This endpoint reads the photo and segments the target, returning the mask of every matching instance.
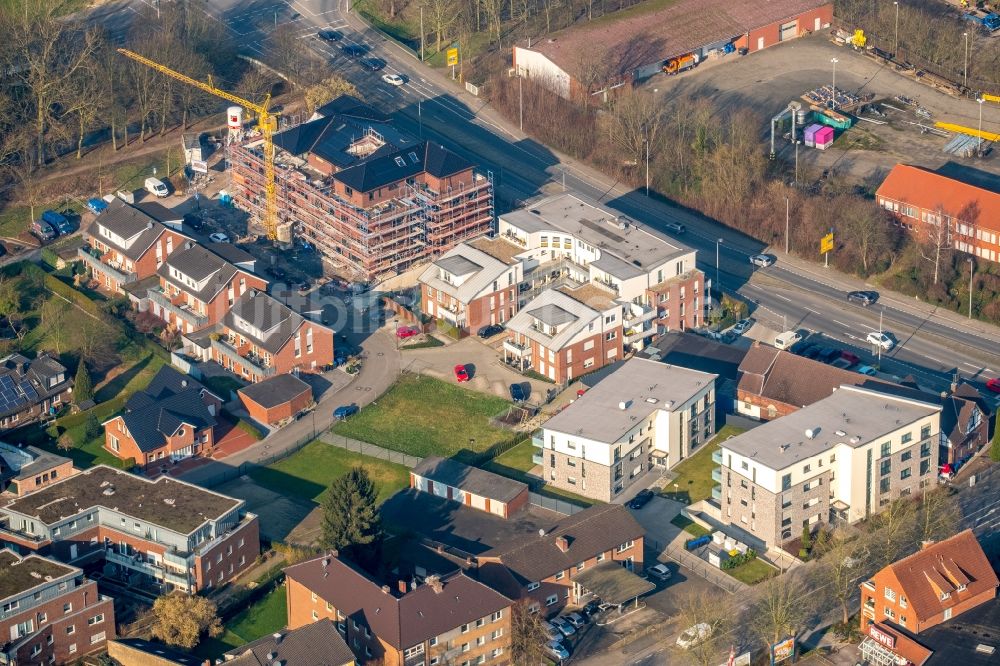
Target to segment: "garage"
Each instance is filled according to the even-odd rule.
[[[791,21],[781,25],[779,31],[779,41],[784,41],[794,39],[798,35],[797,25],[797,21]]]
[[[421,461],[410,472],[410,487],[435,496],[451,500],[503,518],[508,518],[527,504],[529,497],[528,486],[524,483],[448,459],[432,456]]]

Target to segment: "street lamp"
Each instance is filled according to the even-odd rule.
[[[718,238],[716,248],[716,285],[720,295],[720,303],[722,296],[722,287],[720,277],[720,247],[723,242],[724,238]]]
[[[966,89],[968,87],[967,82],[968,67],[969,45],[969,32],[963,32],[963,36],[965,39],[965,49],[964,64],[963,85]]]
[[[970,320],[972,317],[973,305],[973,291],[974,269],[974,261],[970,256],[967,260],[969,264],[970,268],[969,300],[969,304],[968,317]]]
[[[785,249],[786,255],[789,254],[790,244],[789,236],[790,220],[790,206],[789,197],[786,196],[786,224],[785,245]]]
[[[648,198],[649,194],[649,189],[650,185],[649,178],[649,146],[648,127],[646,131],[646,136],[644,140],[646,152],[645,174],[645,178],[646,184],[645,183],[646,195]]]
[[[831,62],[833,66],[832,87],[833,88],[832,103],[832,109],[835,110],[836,108],[836,64],[840,61],[836,58],[832,58]]]
[[[977,156],[981,156],[982,132],[982,112],[983,104],[985,100],[983,97],[979,97],[977,101],[979,105],[979,124],[978,128],[979,132],[979,136],[977,138]]]
[[[894,42],[893,57],[895,58],[897,54],[898,50],[898,34],[899,12],[899,1],[894,1],[893,3],[895,7],[895,23]]]

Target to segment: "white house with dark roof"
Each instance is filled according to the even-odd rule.
[[[464,505],[502,517],[508,518],[528,504],[529,489],[527,484],[484,470],[469,466],[454,460],[431,456],[424,459],[410,471],[410,488],[458,502]]]

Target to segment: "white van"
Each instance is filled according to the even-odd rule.
[[[165,183],[158,178],[150,177],[145,180],[145,189],[149,192],[157,197],[166,197],[169,193],[168,189]]]
[[[777,336],[774,343],[775,348],[782,350],[786,350],[788,349],[798,342],[802,340],[802,335],[795,331],[786,331]]]

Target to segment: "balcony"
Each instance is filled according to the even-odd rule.
[[[717,467],[712,469],[711,477],[714,482],[721,484],[722,478],[722,471],[721,467]]]
[[[544,440],[542,434],[538,433],[532,435],[531,442],[532,440],[532,446],[538,448],[544,448]]]
[[[275,368],[265,364],[264,360],[250,350],[250,346],[245,344],[239,350],[227,339],[221,338],[211,340],[211,348],[222,356],[250,370],[263,377],[268,377],[275,374]]]
[[[656,335],[657,331],[655,327],[653,327],[643,330],[628,330],[625,332],[624,339],[625,344],[630,345],[636,344],[642,341],[642,340]]]
[[[191,325],[194,330],[202,328],[208,324],[208,317],[200,314],[195,311],[188,305],[174,303],[172,299],[168,297],[161,287],[156,287],[149,290],[148,295],[151,301],[156,304],[165,311],[175,315]]]
[[[122,264],[102,261],[102,255],[98,250],[90,246],[85,246],[78,249],[78,257],[93,271],[109,275],[122,285],[128,284],[138,280],[138,275],[134,272],[126,272]]]
[[[163,553],[163,559],[164,563],[169,564],[178,568],[186,570],[193,566],[194,562],[194,555],[182,555],[173,550],[169,550]]]
[[[535,452],[532,457],[532,462],[536,465],[542,465],[544,462],[544,453],[540,452]]]
[[[723,463],[723,455],[721,449],[716,449],[712,454],[711,458],[713,463],[720,465]]]
[[[716,500],[721,500],[722,494],[722,489],[721,485],[715,485],[712,489],[711,494],[712,498]]]
[[[141,555],[137,553],[136,555],[124,555],[111,549],[106,549],[105,556],[106,560],[135,571],[141,572],[158,579],[163,577],[164,571],[161,566],[140,560]]]
[[[530,345],[517,343],[509,339],[505,339],[503,344],[504,350],[520,358],[530,358],[532,355],[532,351]]]
[[[628,328],[641,328],[641,324],[655,319],[657,313],[655,308],[634,303],[630,303],[627,307],[626,313],[624,317],[624,325]]]

